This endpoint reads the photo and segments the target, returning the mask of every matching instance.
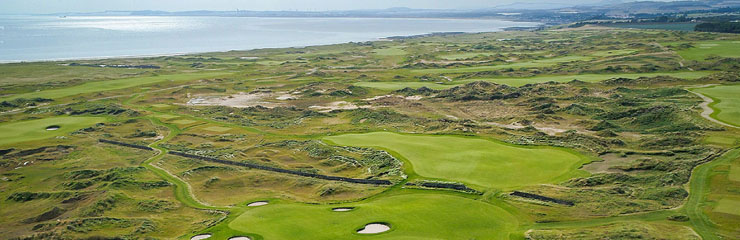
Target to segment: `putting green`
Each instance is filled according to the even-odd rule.
[[[729,214],[736,215],[740,216],[740,201],[736,200],[726,199],[722,199],[718,201],[718,205],[717,206],[714,210],[714,212],[717,212]]]
[[[396,153],[407,159],[412,165],[414,172],[424,177],[457,181],[480,186],[507,189],[536,184],[552,183],[573,177],[586,175],[586,171],[578,170],[580,166],[589,161],[586,157],[560,148],[548,147],[530,147],[518,146],[471,137],[416,135],[399,134],[386,132],[376,132],[363,134],[350,134],[327,137],[323,139],[338,145],[374,147],[380,147]]]
[[[389,47],[391,48],[386,48],[373,50],[373,53],[380,56],[397,56],[406,55],[407,53],[405,50],[399,47]]]
[[[44,90],[36,92],[26,93],[8,96],[9,97],[0,98],[0,101],[10,100],[20,98],[34,98],[38,97],[43,98],[56,99],[75,95],[79,94],[99,92],[129,88],[141,85],[150,84],[168,81],[182,81],[193,80],[224,75],[226,74],[222,72],[208,72],[204,73],[193,73],[166,75],[147,77],[141,77],[121,79],[90,82],[74,86],[64,88]]]
[[[384,90],[398,90],[407,87],[415,88],[426,87],[438,90],[450,88],[474,81],[485,81],[517,87],[522,85],[531,84],[554,81],[555,82],[566,82],[574,80],[578,80],[588,82],[597,82],[617,77],[633,79],[641,77],[645,77],[668,76],[689,79],[697,79],[711,74],[713,72],[682,72],[660,73],[644,73],[622,74],[592,74],[542,76],[522,78],[496,78],[470,79],[452,82],[444,84],[440,84],[429,82],[362,82],[356,83],[353,85]]]
[[[737,182],[740,182],[740,164],[735,164],[730,166],[730,169],[728,177],[729,180]]]
[[[261,235],[265,239],[277,240],[286,239],[354,239],[358,238],[377,239],[509,239],[509,233],[516,230],[518,223],[516,218],[497,206],[480,201],[447,194],[428,194],[415,191],[405,191],[405,194],[388,196],[353,204],[342,204],[341,207],[355,207],[355,209],[347,212],[336,212],[331,210],[338,205],[311,205],[296,203],[276,203],[258,207],[247,211],[227,225],[232,229]],[[385,222],[391,226],[391,230],[384,233],[368,235],[360,235],[355,232],[367,223]]]
[[[212,126],[203,128],[205,130],[215,132],[223,132],[231,130],[231,128],[218,126]]]
[[[716,111],[710,116],[716,119],[729,124],[737,126],[740,126],[740,94],[740,85],[721,85],[723,86],[718,86],[696,89],[694,90],[711,98],[716,101],[709,105]]]
[[[7,123],[0,125],[0,146],[5,145],[28,141],[38,140],[60,136],[67,134],[82,128],[87,127],[96,123],[104,122],[106,118],[98,117],[54,117],[52,118],[48,118],[33,120]],[[59,126],[59,129],[51,131],[45,129],[50,126]]]
[[[712,55],[724,57],[731,57],[735,58],[740,57],[740,41],[734,40],[728,40],[726,41],[705,41],[693,42],[694,47],[682,50],[677,51],[678,54],[685,59],[690,60],[695,60],[699,61],[703,60]],[[678,43],[671,43],[668,45],[678,45]]]

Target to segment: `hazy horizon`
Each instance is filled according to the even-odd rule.
[[[250,1],[236,0],[212,0],[208,1],[194,0],[160,0],[154,1],[146,0],[110,1],[88,0],[6,0],[0,2],[0,14],[42,14],[72,12],[132,11],[148,10],[165,11],[191,11],[202,10],[225,11],[235,10],[274,11],[316,11],[339,10],[380,9],[403,7],[422,9],[466,9],[487,8],[516,3],[566,5],[589,4],[604,2],[614,2],[620,0],[590,0],[568,1],[522,0],[470,0],[448,1],[426,0],[409,0],[405,1],[393,0],[381,0],[362,2],[335,0],[307,1],[303,0],[254,0]],[[625,0],[622,2],[630,2],[634,0]]]

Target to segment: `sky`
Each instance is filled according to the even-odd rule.
[[[336,10],[365,9],[379,9],[395,7],[403,7],[433,9],[468,9],[493,7],[517,2],[532,3],[592,3],[597,2],[601,0],[562,0],[558,1],[538,0],[0,0],[0,13],[8,14],[31,13],[29,14],[71,12],[96,12],[110,10],[151,10],[174,11],[203,10],[290,10],[313,11]]]

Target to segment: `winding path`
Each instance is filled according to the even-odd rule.
[[[715,101],[713,99],[702,94],[691,90],[692,89],[708,87],[718,85],[716,84],[707,84],[709,85],[704,85],[696,87],[688,88],[686,88],[686,90],[700,97],[704,102],[700,104],[700,107],[704,110],[701,114],[702,117],[710,121],[721,125],[726,127],[735,128],[740,128],[740,127],[739,127],[722,122],[716,119],[711,117],[711,114],[714,113],[714,109],[712,109],[709,105]]]

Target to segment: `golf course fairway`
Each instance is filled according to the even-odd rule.
[[[100,117],[54,117],[48,118],[34,120],[15,122],[0,125],[0,146],[5,145],[22,142],[50,138],[67,134],[85,127],[91,126],[96,123],[104,122],[106,118]],[[46,128],[52,126],[58,127],[58,129],[51,131]]]
[[[740,126],[740,94],[740,85],[724,85],[720,86],[714,86],[712,87],[695,89],[695,91],[705,95],[715,100],[709,106],[715,110],[715,112],[711,114],[711,117],[726,123],[736,126]]]
[[[450,194],[429,194],[411,190],[403,190],[396,195],[385,196],[361,202],[336,205],[312,205],[297,203],[279,203],[262,206],[247,211],[228,224],[229,228],[240,231],[258,234],[264,238],[273,240],[294,239],[298,236],[302,239],[349,239],[348,237],[368,239],[509,239],[510,232],[515,231],[518,224],[517,219],[504,210],[491,204]],[[391,229],[383,233],[362,235],[355,232],[369,223],[381,223],[390,225]],[[355,207],[352,211],[341,212],[331,211],[336,207]]]
[[[584,156],[561,148],[549,147],[537,147],[519,146],[472,137],[397,134],[388,132],[375,132],[363,134],[350,134],[326,137],[324,139],[333,144],[348,146],[377,147],[396,153],[410,162],[415,173],[423,177],[455,181],[486,187],[502,189],[508,189],[535,184],[552,183],[588,173],[577,169],[589,160]]]
[[[79,85],[56,89],[42,90],[42,91],[11,95],[6,97],[0,98],[0,101],[5,101],[20,98],[27,98],[27,99],[40,97],[41,98],[57,99],[70,96],[81,94],[115,90],[129,88],[143,85],[152,84],[169,81],[187,81],[226,75],[224,72],[205,72],[201,73],[195,73],[179,74],[163,75],[147,77],[138,77],[121,79],[98,81],[84,83]]]

